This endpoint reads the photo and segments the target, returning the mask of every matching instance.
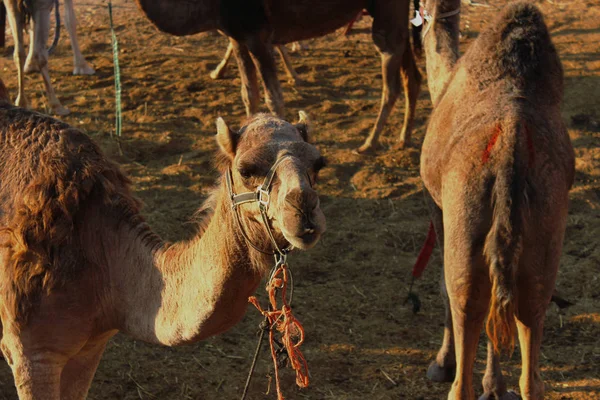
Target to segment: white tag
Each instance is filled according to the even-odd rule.
[[[415,18],[410,20],[410,21],[413,25],[417,27],[422,25],[423,24],[423,20],[419,12],[417,11],[415,11]]]

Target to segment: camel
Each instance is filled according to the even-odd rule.
[[[48,69],[48,53],[46,46],[49,30],[49,15],[55,0],[37,0],[29,5],[31,16],[30,43],[29,52],[26,60],[24,60],[24,51],[23,32],[26,12],[22,5],[29,3],[22,0],[4,0],[4,7],[7,11],[9,21],[15,42],[14,57],[18,72],[19,92],[15,104],[21,107],[27,107],[28,103],[24,91],[24,84],[23,73],[40,72],[43,78],[51,110],[56,115],[67,115],[70,111],[61,104],[56,95],[50,80]],[[65,24],[69,33],[74,56],[73,75],[91,75],[96,72],[86,61],[80,50],[76,33],[76,19],[72,0],[65,0]]]
[[[77,22],[73,4],[73,0],[64,0],[65,23],[69,36],[73,53],[73,75],[91,75],[95,74],[94,67],[90,66],[81,52],[78,41],[76,29],[77,29]],[[30,46],[28,56],[26,60],[24,69],[25,73],[39,72],[41,67],[35,62],[41,58],[38,54],[39,50],[36,46]],[[31,38],[30,43],[35,43],[35,37],[34,39],[35,30],[31,30],[30,33]]]
[[[290,57],[285,45],[276,45],[275,48],[278,52],[283,63],[285,71],[288,76],[288,81],[290,84],[297,85],[300,81],[300,79],[292,64]],[[210,74],[211,79],[215,80],[223,78],[226,68],[234,49],[234,45],[230,39],[225,55],[221,61]],[[297,41],[293,44],[299,43]]]
[[[441,292],[447,308],[443,344],[428,371],[428,377],[436,381],[454,380],[448,399],[475,399],[472,378],[479,336],[487,314],[488,356],[481,400],[490,399],[510,400],[520,398],[513,392],[507,391],[499,363],[500,352],[505,349],[512,351],[517,333],[522,357],[522,372],[519,383],[522,399],[544,399],[544,386],[539,373],[539,358],[545,312],[553,294],[565,230],[568,207],[568,193],[574,180],[574,152],[560,110],[563,92],[563,73],[561,64],[540,11],[529,3],[514,3],[505,7],[480,35],[460,60],[458,49],[460,0],[428,0],[424,11],[431,16],[430,25],[425,28],[423,41],[427,64],[428,83],[434,107],[427,129],[421,156],[421,172],[433,224],[442,251],[444,266]]]
[[[230,0],[136,0],[143,13],[161,31],[180,36],[215,30],[223,31],[232,41],[235,55],[239,67],[242,83],[241,94],[248,116],[257,112],[259,92],[256,70],[260,72],[263,81],[266,103],[270,111],[279,116],[283,115],[283,96],[271,50],[272,46],[326,35],[349,23],[364,8],[373,16],[372,38],[381,55],[383,88],[380,111],[375,125],[358,152],[365,152],[375,149],[380,135],[403,85],[406,102],[403,128],[400,135],[399,148],[409,144],[417,97],[420,90],[421,76],[417,68],[410,46],[408,21],[409,15],[409,0],[396,1],[378,0],[335,0],[324,2],[317,0],[299,2],[291,0],[264,2],[260,0],[236,1]]]
[[[299,124],[293,125],[273,116],[258,113],[237,132],[230,129],[222,119],[217,120],[218,167],[221,174],[217,186],[201,209],[200,232],[192,239],[172,244],[164,243],[147,225],[140,213],[140,203],[132,197],[128,180],[86,135],[62,122],[41,114],[11,106],[2,85],[0,161],[0,195],[3,200],[1,207],[0,287],[1,349],[13,372],[20,400],[84,399],[87,393],[108,340],[119,331],[146,342],[175,346],[195,342],[226,331],[240,320],[246,312],[249,297],[273,265],[272,247],[308,249],[315,245],[325,229],[325,220],[313,184],[323,161],[317,149],[307,142],[310,133],[306,116],[302,112]],[[271,185],[255,191],[267,173],[274,177]],[[267,227],[262,223],[261,210],[266,210]]]
[[[31,34],[31,41],[30,46],[36,48],[30,52],[30,70],[37,68],[42,76],[51,110],[56,115],[67,115],[70,111],[61,104],[56,95],[50,80],[48,69],[48,52],[46,46],[49,33],[50,12],[55,0],[36,0],[32,2],[21,0],[4,0],[4,4],[13,35],[14,41],[14,60],[17,67],[18,77],[18,95],[15,104],[20,107],[27,108],[28,102],[24,90],[24,78],[25,56],[23,36],[26,14],[30,14]]]

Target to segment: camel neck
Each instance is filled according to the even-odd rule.
[[[429,22],[431,26],[428,31],[423,40],[427,61],[426,65],[428,78],[428,85],[432,101],[435,107],[440,96],[447,84],[451,76],[453,68],[459,57],[459,33],[460,13],[441,19],[438,16],[449,13],[456,10],[460,10],[461,4],[460,0],[433,0],[427,2],[427,11],[434,19]]]
[[[218,29],[220,20],[219,15],[220,1],[190,0],[136,0],[137,4],[149,20],[160,30],[167,33],[179,36],[190,35],[202,32]]]
[[[248,298],[257,288],[261,279],[271,266],[272,258],[250,249],[240,233],[223,184],[218,191],[214,213],[204,233],[190,240],[169,245],[164,245],[157,250],[145,249],[140,252],[132,252],[129,265],[138,263],[128,277],[128,294],[117,307],[124,305],[122,331],[141,340],[168,345],[176,345],[194,342],[225,331],[238,322],[245,314]],[[268,246],[266,239],[251,237],[259,245]]]

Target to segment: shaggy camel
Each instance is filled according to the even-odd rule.
[[[406,100],[404,123],[400,137],[399,147],[409,144],[417,97],[420,90],[421,76],[416,66],[410,46],[408,21],[409,17],[409,0],[335,0],[323,1],[319,0],[303,1],[286,0],[267,2],[256,0],[136,0],[143,12],[158,29],[174,35],[188,35],[213,30],[220,30],[231,38],[242,81],[242,97],[248,116],[257,112],[259,92],[256,70],[260,72],[264,85],[266,102],[270,111],[278,115],[283,115],[283,97],[271,49],[273,44],[283,44],[326,35],[347,24],[364,8],[373,16],[372,38],[381,54],[383,89],[380,111],[375,125],[359,152],[368,151],[376,146],[381,132],[400,93],[402,83]]]
[[[275,47],[279,54],[283,62],[284,68],[288,77],[288,82],[294,85],[298,84],[300,80],[298,75],[294,68],[286,48],[285,45],[276,45]],[[210,74],[211,79],[222,79],[224,74],[226,70],[227,65],[230,59],[234,49],[234,45],[230,39],[225,55],[221,61]]]
[[[443,344],[427,375],[434,380],[454,380],[448,399],[475,399],[472,377],[479,335],[487,313],[488,361],[483,383],[484,393],[479,399],[518,399],[517,394],[506,390],[499,363],[500,350],[514,348],[515,329],[518,333],[522,358],[521,395],[524,399],[544,399],[544,388],[538,365],[545,312],[553,293],[565,229],[568,206],[568,193],[574,178],[574,153],[560,110],[563,92],[563,76],[561,64],[541,14],[535,6],[523,3],[511,4],[484,30],[462,58],[458,61],[459,14],[451,14],[460,8],[460,0],[429,0],[424,8],[432,18],[424,37],[429,87],[434,106],[422,148],[421,171],[433,222],[443,254],[444,266],[442,292],[446,305],[446,319]]]
[[[69,36],[73,53],[73,63],[74,67],[73,71],[73,75],[91,75],[95,74],[94,68],[90,66],[81,52],[77,37],[77,22],[74,10],[73,0],[64,0],[65,23]],[[25,73],[39,72],[40,68],[37,62],[40,58],[39,53],[39,48],[35,46],[30,46],[28,56],[26,60],[24,69]],[[34,35],[36,31],[32,29],[30,32],[30,43],[36,43]]]
[[[217,123],[220,177],[218,186],[202,208],[204,215],[201,232],[190,240],[172,244],[165,243],[151,231],[140,214],[140,203],[131,196],[129,182],[116,165],[108,161],[86,135],[52,118],[9,105],[7,99],[0,107],[1,132],[0,153],[1,238],[0,313],[2,325],[1,349],[13,372],[20,400],[84,399],[108,340],[119,331],[144,341],[172,346],[195,342],[223,332],[237,323],[246,312],[249,297],[272,266],[270,229],[279,248],[290,245],[302,249],[313,247],[325,229],[325,221],[313,183],[323,162],[317,149],[307,142],[308,126],[302,112],[300,124],[294,125],[260,113],[237,132],[230,130],[221,118]],[[259,196],[263,205],[266,198],[267,227],[263,224],[255,190],[269,171],[275,174],[271,186]],[[247,200],[251,194],[255,202],[232,207],[235,192]]]
[[[68,109],[62,105],[56,96],[54,89],[51,83],[48,68],[48,53],[46,45],[49,33],[50,14],[55,0],[38,0],[34,1],[14,0],[3,0],[14,39],[14,59],[18,73],[18,95],[15,104],[26,109],[28,102],[24,90],[24,78],[25,56],[23,34],[26,17],[26,13],[30,13],[31,35],[32,40],[30,44],[34,49],[30,51],[30,69],[38,69],[43,79],[50,107],[53,113],[60,115],[65,115],[69,113]]]

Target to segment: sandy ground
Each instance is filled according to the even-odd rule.
[[[431,105],[425,85],[419,98],[413,146],[402,151],[392,150],[404,115],[401,101],[385,130],[384,149],[375,156],[357,156],[350,151],[358,147],[374,122],[379,105],[381,79],[379,57],[369,38],[370,17],[363,19],[348,39],[336,34],[306,42],[308,49],[292,58],[304,83],[294,89],[281,74],[288,118],[293,120],[303,108],[315,121],[314,141],[329,161],[318,186],[328,223],[328,232],[315,250],[292,255],[290,262],[296,277],[295,312],[306,328],[305,354],[311,370],[311,386],[303,391],[294,387],[291,371],[284,371],[284,393],[291,399],[444,399],[450,384],[434,384],[425,379],[425,371],[441,343],[443,307],[437,292],[441,263],[437,250],[424,277],[414,286],[423,304],[417,316],[404,304],[412,265],[426,234],[428,219],[418,172],[420,148]],[[114,125],[114,82],[107,9],[104,2],[90,0],[76,4],[82,50],[98,72],[92,77],[72,76],[71,50],[65,30],[56,53],[49,61],[58,96],[73,113],[63,119],[91,135],[133,178],[136,193],[145,203],[144,213],[156,231],[171,241],[186,237],[195,231],[189,218],[205,197],[216,175],[212,165],[216,116],[223,116],[234,127],[246,118],[239,94],[240,81],[233,63],[224,81],[212,81],[208,75],[225,50],[227,41],[214,33],[178,38],[157,32],[130,1],[116,0],[115,17],[123,79],[123,157],[111,137]],[[544,12],[565,69],[566,89],[563,113],[577,154],[577,170],[558,285],[559,291],[576,305],[560,313],[554,305],[548,309],[541,364],[548,399],[600,399],[600,209],[600,3],[596,0],[555,0],[537,2]],[[259,314],[251,308],[242,322],[228,333],[191,346],[173,349],[137,342],[119,334],[110,342],[91,388],[89,399],[238,399],[255,345]],[[464,5],[461,21],[463,50],[504,2],[489,0],[486,6]],[[272,369],[266,349],[260,360],[249,399],[275,399],[268,377]],[[12,58],[11,35],[0,61],[2,76],[12,93],[16,93],[16,73]],[[40,75],[27,76],[27,89],[33,108],[44,112],[46,104]],[[17,398],[8,366],[0,361],[0,400]],[[520,369],[519,351],[503,363],[510,387],[517,388]],[[485,348],[481,340],[475,380],[481,380]]]

